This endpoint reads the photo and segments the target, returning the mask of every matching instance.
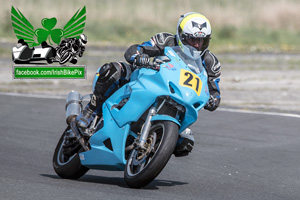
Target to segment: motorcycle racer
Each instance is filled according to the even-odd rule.
[[[181,50],[185,53],[190,50],[185,45],[190,45],[196,49],[193,55],[198,55],[202,57],[203,64],[206,69],[208,76],[208,83],[210,95],[210,98],[207,104],[204,108],[210,111],[213,111],[217,109],[220,103],[220,91],[219,87],[221,64],[212,52],[208,50],[209,44],[211,37],[211,26],[209,20],[204,16],[198,13],[190,12],[181,16],[178,22],[176,36],[169,33],[158,33],[149,40],[141,44],[136,44],[129,47],[124,54],[125,59],[130,65],[124,62],[115,62],[107,63],[98,69],[96,76],[96,83],[91,100],[80,115],[76,119],[77,125],[82,128],[87,128],[90,123],[93,119],[93,113],[100,111],[101,114],[102,105],[109,96],[115,91],[129,81],[130,77],[135,65],[142,66],[148,66],[151,57],[163,55],[165,46],[180,46]],[[178,156],[183,156],[188,154],[193,149],[194,139],[190,129],[187,129],[181,133],[174,154]]]
[[[78,54],[79,57],[83,57],[82,56],[85,50],[85,46],[87,42],[87,37],[85,34],[81,34],[79,37],[79,39],[75,38],[66,38],[62,40],[56,50],[57,50],[57,54],[55,60],[59,61],[61,57],[65,50],[69,50],[69,49],[73,48],[75,52],[78,52],[71,58],[70,62],[74,64],[78,63],[77,62],[77,58],[76,55]]]
[[[149,56],[163,55],[164,47],[169,46],[180,46],[183,51],[185,51],[185,45],[189,45],[199,50],[196,53],[200,54],[202,58],[204,67],[205,67],[208,74],[208,81],[209,91],[211,96],[209,102],[205,107],[206,110],[212,111],[216,110],[220,103],[220,93],[219,84],[221,73],[221,67],[220,63],[217,58],[212,52],[208,50],[209,43],[211,38],[211,27],[210,23],[206,17],[198,13],[194,13],[190,12],[192,13],[187,13],[181,16],[178,22],[176,36],[169,33],[160,33],[154,36],[148,41],[140,45],[133,45],[126,51],[125,56],[126,60],[131,64],[135,62],[139,64],[146,65],[149,63]]]

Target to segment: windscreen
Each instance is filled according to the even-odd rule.
[[[203,68],[201,56],[198,56],[195,58],[183,52],[179,46],[174,46],[176,47],[172,47],[172,48],[182,60],[194,73],[198,74],[202,72]],[[194,48],[187,45],[189,48],[189,50],[192,54],[194,50]]]

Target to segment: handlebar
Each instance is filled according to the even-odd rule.
[[[139,69],[143,68],[150,69],[157,71],[161,70],[160,69],[160,64],[156,62],[150,62],[149,65],[141,66],[136,66],[138,65],[134,66],[137,67]]]
[[[164,56],[158,56],[160,57],[155,57],[153,61],[154,62],[149,62],[149,65],[143,66],[139,66],[135,65],[135,64],[134,62],[133,66],[138,68],[139,69],[144,68],[151,69],[157,71],[161,70],[160,69],[160,65],[163,63],[168,62],[171,60],[168,57]]]

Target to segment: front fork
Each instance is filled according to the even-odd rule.
[[[146,149],[145,144],[149,134],[151,127],[151,118],[157,114],[157,110],[155,107],[151,107],[146,118],[146,120],[142,128],[140,136],[136,144],[137,147],[141,149]],[[77,139],[80,144],[84,149],[86,151],[90,150],[89,146],[85,143],[87,143],[83,137],[81,135],[78,130],[76,125],[75,120],[72,120],[70,124],[70,126],[73,132],[74,132]],[[126,151],[130,151],[136,146],[134,145],[133,145],[129,147],[128,148]],[[94,119],[93,126],[94,128],[95,121]]]
[[[153,116],[157,114],[157,109],[155,107],[151,107],[149,111],[145,122],[142,128],[141,132],[137,145],[139,148],[143,149],[145,148],[145,144],[146,140],[148,137],[151,127],[151,120]]]

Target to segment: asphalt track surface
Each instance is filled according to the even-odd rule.
[[[201,111],[198,120],[192,127],[196,139],[196,143],[192,153],[187,157],[178,158],[172,157],[164,170],[150,185],[141,189],[131,189],[127,187],[123,179],[123,172],[115,172],[91,170],[79,180],[67,180],[59,178],[52,168],[52,160],[53,152],[57,142],[65,127],[65,100],[59,99],[38,98],[0,95],[0,199],[7,200],[22,199],[41,199],[45,200],[62,199],[162,199],[245,200],[257,199],[262,200],[283,200],[300,199],[300,129],[299,118],[295,117],[267,115],[252,113],[229,112],[225,109],[213,112]]]

